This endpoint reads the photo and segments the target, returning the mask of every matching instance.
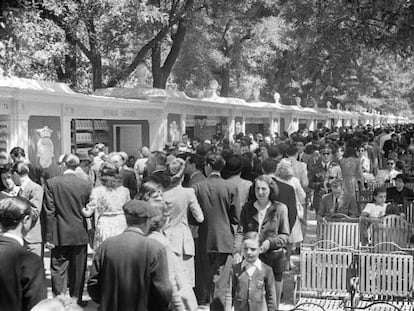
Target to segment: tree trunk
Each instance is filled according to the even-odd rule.
[[[220,96],[223,97],[229,97],[230,89],[230,68],[226,67],[225,66],[222,70],[220,75],[221,79],[221,85]]]
[[[93,88],[93,90],[95,90],[103,87],[102,82],[102,63],[101,56],[99,53],[95,54],[94,52],[94,57],[90,60],[92,65]]]
[[[163,70],[161,67],[161,42],[157,42],[151,50],[152,71],[153,81],[153,87],[156,88],[160,88],[165,89],[166,87],[166,80],[164,76]]]
[[[153,87],[165,89],[167,82],[172,70],[175,63],[178,57],[184,41],[186,32],[185,19],[180,19],[176,32],[172,36],[172,45],[170,50],[162,67],[161,66],[161,42],[158,42],[152,49],[152,55],[151,53],[152,62]]]

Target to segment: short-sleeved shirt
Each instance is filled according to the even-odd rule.
[[[380,217],[385,216],[385,212],[386,210],[387,204],[383,205],[385,206],[377,205],[374,203],[368,203],[365,207],[362,213],[367,213],[369,217],[376,218]]]

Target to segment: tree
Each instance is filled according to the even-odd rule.
[[[45,0],[39,5],[33,6],[19,12],[22,17],[36,16],[38,23],[52,22],[55,26],[52,32],[64,33],[64,39],[61,43],[66,46],[65,56],[55,60],[58,78],[65,79],[72,72],[78,70],[86,59],[89,64],[92,77],[92,89],[107,86],[112,87],[127,79],[139,64],[146,61],[149,53],[153,52],[154,84],[159,87],[165,87],[165,82],[179,53],[185,33],[185,26],[187,19],[191,17],[195,0],[154,1],[112,0],[88,0],[84,1],[74,0]],[[18,28],[28,20],[11,18],[8,20],[14,29]],[[161,66],[161,46],[164,53],[170,45],[170,51],[164,64]]]
[[[276,15],[278,8],[274,1],[225,1],[213,0],[197,17],[197,22],[192,24],[187,34],[186,43],[173,74],[173,80],[182,88],[194,95],[198,94],[207,87],[210,79],[216,79],[221,85],[220,95],[224,97],[242,95],[247,99],[258,99],[257,91],[263,87],[265,81],[261,75],[262,67],[265,63],[264,60],[272,54],[287,48],[284,35],[287,26]]]

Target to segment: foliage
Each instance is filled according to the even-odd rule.
[[[163,88],[167,87],[185,91],[190,96],[204,96],[213,78],[220,82],[220,96],[238,97],[253,101],[272,101],[274,92],[280,92],[283,104],[294,104],[298,96],[303,106],[324,106],[328,100],[335,106],[339,101],[344,105],[399,112],[408,110],[414,98],[413,77],[413,57],[414,5],[411,1],[393,0],[192,0],[54,0],[32,1],[16,0],[17,6],[0,21],[0,68],[7,74],[30,78],[54,80],[68,83],[75,89],[82,92],[91,92],[94,88],[143,84]]]

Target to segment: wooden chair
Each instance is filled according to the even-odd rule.
[[[370,251],[362,250],[357,251],[333,252],[329,250],[309,249],[303,249],[300,261],[300,280],[295,276],[294,301],[296,306],[295,310],[356,310],[389,311],[393,310],[406,311],[413,311],[413,285],[414,261],[413,256],[407,254],[402,251],[395,253],[376,253],[372,251],[381,247],[377,245],[370,248]]]
[[[392,248],[387,248],[392,244],[382,243],[387,242],[392,242],[402,248],[406,248],[409,247],[410,228],[408,223],[403,217],[396,215],[388,215],[383,218],[382,222],[376,223],[371,226],[372,246],[377,244],[385,246],[378,251],[380,252],[391,252],[395,250]]]
[[[332,248],[332,243],[336,247],[345,247],[350,248],[355,250],[360,248],[360,226],[359,219],[355,218],[351,218],[345,215],[345,217],[339,218],[331,218],[324,222],[319,223],[318,241],[327,241],[320,246],[324,249]]]
[[[410,200],[405,200],[403,210],[404,208],[405,219],[406,219],[408,223],[414,224],[414,200],[412,199]]]
[[[357,305],[357,309],[363,308],[373,310],[412,310],[413,304],[412,298],[413,290],[413,282],[414,264],[413,257],[407,254],[393,253],[360,253],[358,263],[358,292],[359,298],[364,301],[359,301]]]
[[[349,280],[357,272],[355,263],[353,253],[348,251],[346,252],[339,251],[335,252],[328,250],[308,250],[304,249],[301,251],[300,264],[300,279],[298,282],[298,276],[295,277],[294,300],[295,305],[299,296],[298,305],[313,303],[318,305],[327,310],[342,310],[342,300],[349,296]]]

